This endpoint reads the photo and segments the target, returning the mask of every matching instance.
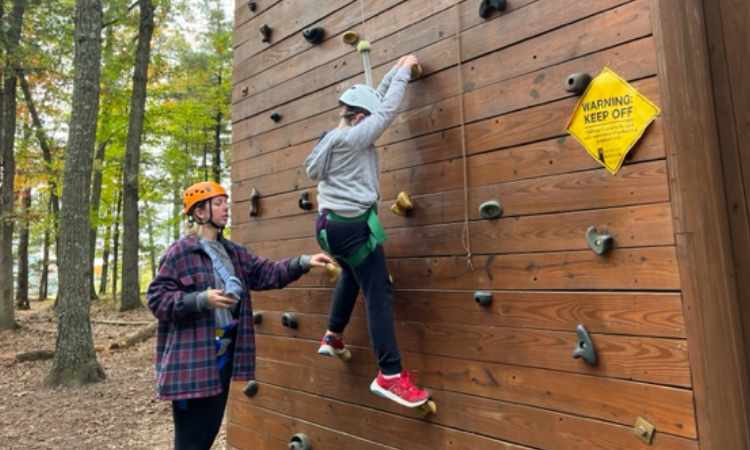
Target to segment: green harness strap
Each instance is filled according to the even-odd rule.
[[[317,237],[319,244],[323,250],[335,257],[341,259],[351,267],[357,267],[380,245],[388,238],[378,218],[375,206],[365,213],[359,216],[351,218],[340,216],[332,212],[328,213],[327,220],[341,222],[359,222],[366,221],[370,231],[370,235],[368,241],[359,247],[354,253],[347,257],[332,254],[328,240],[326,228],[322,229]]]

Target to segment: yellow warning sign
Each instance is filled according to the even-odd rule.
[[[619,171],[628,153],[640,139],[648,127],[660,113],[660,109],[614,72],[605,67],[601,73],[593,79],[579,101],[567,127],[567,131],[579,141],[593,158],[601,163],[610,173],[615,174]]]

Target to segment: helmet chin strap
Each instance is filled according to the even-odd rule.
[[[225,226],[221,226],[216,224],[213,220],[212,209],[212,205],[209,199],[208,204],[209,208],[209,216],[208,220],[202,221],[196,216],[193,217],[194,221],[199,225],[206,225],[208,224],[218,230],[218,235],[221,236]]]

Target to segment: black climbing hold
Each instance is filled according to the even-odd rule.
[[[262,42],[267,43],[271,42],[272,28],[266,24],[264,24],[259,30],[261,34],[262,38]]]
[[[567,92],[573,93],[577,95],[583,94],[586,89],[590,83],[592,79],[591,75],[587,73],[575,73],[568,76],[565,83],[565,87]]]
[[[503,213],[503,208],[500,202],[496,200],[491,200],[485,202],[480,205],[479,209],[480,217],[483,219],[496,219],[502,217]]]
[[[254,312],[253,315],[253,323],[257,325],[262,324],[263,320],[263,313],[261,312]]]
[[[481,18],[486,19],[491,16],[493,11],[504,12],[507,8],[507,0],[483,0],[480,5],[479,14]]]
[[[281,321],[283,326],[292,329],[297,329],[299,325],[295,314],[287,312],[285,312],[282,316]]]
[[[474,298],[475,302],[482,306],[489,306],[492,302],[492,293],[484,291],[476,291],[474,294]]]
[[[249,88],[250,87],[246,86],[242,88],[242,93],[243,97],[244,97],[248,96],[249,92]]]
[[[260,195],[256,188],[253,187],[249,197],[250,203],[249,214],[250,218],[258,216],[260,211],[259,204]]]
[[[254,380],[249,380],[243,389],[243,393],[248,397],[254,397],[257,393],[259,388],[258,383]]]
[[[315,27],[313,28],[307,29],[303,31],[303,35],[305,39],[310,43],[314,45],[318,45],[318,44],[322,43],[325,37],[325,30],[321,27]]]
[[[580,324],[576,328],[577,336],[578,338],[576,347],[573,353],[573,358],[576,359],[582,358],[588,364],[592,366],[597,366],[597,356],[596,351],[590,336],[584,325]]]
[[[595,226],[591,226],[587,229],[585,237],[588,245],[597,255],[604,255],[612,249],[614,245],[614,238],[608,233],[599,233]]]
[[[257,2],[255,1],[248,1],[248,7],[250,11],[254,13],[255,12],[257,11]]]
[[[313,209],[313,204],[310,200],[310,193],[306,191],[305,191],[300,194],[300,197],[298,203],[298,204],[301,210],[309,211]]]
[[[293,435],[289,442],[288,448],[292,450],[312,450],[312,443],[309,437],[302,433],[298,433]]]
[[[273,112],[270,116],[271,120],[275,122],[276,123],[280,122],[282,120],[282,116],[281,114],[277,112]]]

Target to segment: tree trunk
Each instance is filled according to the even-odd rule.
[[[153,280],[156,275],[156,255],[154,235],[153,222],[153,214],[150,210],[146,218],[147,222],[147,229],[149,244],[149,253],[151,273],[151,279]]]
[[[114,224],[113,243],[113,259],[112,282],[112,297],[114,300],[117,296],[118,266],[119,236],[119,227],[122,205],[122,192],[120,191],[117,198],[117,205]]]
[[[98,145],[93,168],[94,172],[93,177],[91,197],[91,207],[92,211],[91,216],[94,220],[91,227],[90,234],[90,245],[89,264],[91,280],[91,293],[90,298],[93,300],[98,300],[95,287],[95,278],[94,267],[95,253],[98,229],[99,214],[102,186],[102,173],[105,151],[107,144],[107,140]]]
[[[123,240],[127,245],[123,245],[122,284],[122,297],[120,310],[125,311],[142,306],[140,298],[139,273],[139,214],[138,210],[140,150],[143,130],[151,42],[154,26],[154,8],[151,0],[138,0],[140,11],[140,21],[133,79],[133,86],[124,169],[124,179]]]
[[[102,296],[106,294],[106,289],[108,277],[108,273],[110,250],[110,241],[112,234],[112,224],[108,224],[105,232],[104,241],[104,245],[102,255],[102,271],[100,281],[99,291],[99,295]]]
[[[12,246],[14,222],[13,218],[15,162],[14,151],[16,119],[16,87],[18,62],[15,60],[22,29],[22,24],[26,6],[26,0],[14,0],[11,14],[9,20],[7,33],[4,37],[6,42],[6,53],[3,82],[2,117],[0,129],[0,150],[2,154],[2,175],[0,185],[0,329],[10,329],[15,328],[15,312],[13,298],[13,257]]]
[[[106,377],[97,360],[93,342],[89,313],[90,278],[88,271],[90,215],[89,210],[92,162],[96,136],[101,68],[101,45],[102,11],[101,0],[76,0],[75,33],[74,82],[69,133],[65,157],[62,201],[64,205],[60,212],[59,285],[58,305],[56,311],[58,318],[58,332],[55,355],[50,372],[45,381],[51,385],[78,385],[100,381]]]
[[[39,287],[39,296],[38,294],[39,301],[43,301],[47,299],[48,295],[48,285],[49,263],[50,232],[49,228],[45,226],[43,242],[43,254]],[[51,213],[51,205],[48,209],[48,213]]]
[[[30,310],[29,295],[29,260],[28,256],[29,252],[29,215],[32,201],[31,192],[31,188],[26,188],[21,193],[21,208],[19,238],[18,265],[17,291],[16,294],[16,308],[20,310]]]
[[[44,129],[43,124],[36,108],[32,95],[31,90],[23,70],[19,70],[19,78],[25,101],[32,119],[32,123],[43,155],[49,180],[50,200],[56,246],[57,250],[57,235],[58,237],[57,227],[59,220],[59,200],[57,192],[57,175],[54,171],[53,166],[53,158],[51,148]]]
[[[180,234],[180,229],[182,205],[182,201],[180,187],[176,181],[173,187],[173,202],[172,200],[173,209],[172,216],[174,220],[172,228],[172,241],[178,241]]]
[[[222,113],[218,112],[216,116],[216,123],[214,133],[214,147],[213,168],[213,178],[215,182],[221,184],[221,140],[222,118]],[[219,83],[221,83],[221,79],[219,77]]]

